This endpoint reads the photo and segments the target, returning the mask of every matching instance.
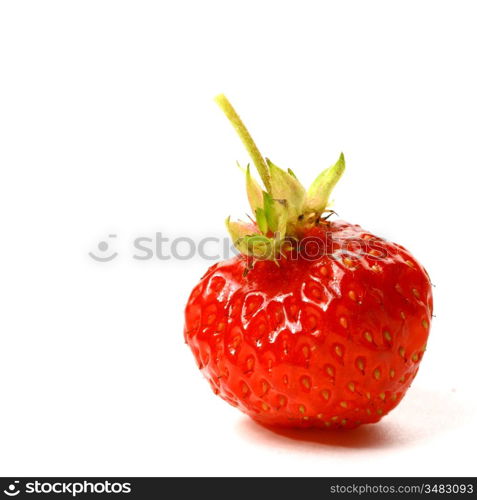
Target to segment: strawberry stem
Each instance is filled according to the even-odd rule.
[[[271,194],[270,172],[268,166],[255,143],[247,129],[232,105],[224,94],[221,94],[215,97],[216,102],[234,127],[239,136],[253,161],[262,180],[267,191]]]

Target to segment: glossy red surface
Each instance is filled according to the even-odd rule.
[[[242,255],[212,266],[191,293],[185,312],[185,338],[193,353],[200,369],[216,394],[252,417],[266,424],[299,427],[354,427],[362,423],[377,422],[400,402],[416,374],[426,345],[432,313],[431,285],[426,272],[406,249],[396,244],[375,237],[358,226],[338,221],[308,233],[324,241],[319,255],[306,258],[304,246],[295,258],[282,259],[279,266],[269,261],[258,261],[244,277],[247,261]]]

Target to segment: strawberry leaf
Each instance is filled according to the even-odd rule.
[[[247,165],[246,174],[246,187],[248,199],[251,208],[254,214],[257,209],[263,207],[263,199],[262,190],[260,186],[256,180],[252,176],[250,172],[250,165]]]
[[[257,208],[255,212],[257,224],[261,232],[266,235],[268,231],[268,224],[267,219],[264,208]]]
[[[287,230],[288,216],[288,203],[284,200],[274,200],[274,208],[277,218],[277,222],[276,227],[274,233],[275,239],[279,241],[285,238]]]
[[[261,235],[252,235],[250,236],[245,236],[242,241],[245,246],[247,250],[247,254],[255,257],[261,259],[270,259],[274,258],[275,253],[275,249],[274,240],[265,236]]]
[[[231,238],[233,243],[247,235],[251,235],[256,233],[256,227],[252,224],[247,222],[241,221],[231,221],[229,216],[225,222],[226,226]]]
[[[281,253],[285,254],[292,245],[292,241],[305,236],[312,225],[325,223],[321,216],[329,205],[330,194],[345,170],[345,161],[342,153],[335,164],[321,172],[307,192],[291,169],[283,170],[268,159],[264,159],[238,114],[223,93],[216,97],[216,101],[234,127],[252,159],[260,176],[264,189],[251,174],[249,165],[243,170],[246,178],[247,195],[255,220],[248,223],[242,221],[231,222],[229,217],[226,224],[235,246],[245,255],[273,260],[278,264],[277,257]]]
[[[274,206],[274,201],[270,194],[265,191],[263,193],[263,199],[264,203],[263,206],[264,212],[267,222],[268,227],[271,231],[275,231],[278,223],[277,216]]]
[[[288,215],[290,219],[298,216],[302,213],[303,205],[305,200],[306,192],[304,188],[295,176],[283,170],[274,164],[267,158],[266,161],[269,167],[271,182],[271,193],[274,199],[279,199],[286,200],[288,208]]]
[[[298,180],[296,175],[293,171],[293,170],[289,168],[288,167],[287,172],[296,179]]]
[[[342,175],[345,169],[345,160],[342,152],[337,162],[332,166],[322,171],[309,188],[306,199],[305,210],[315,212],[317,215],[321,215],[327,206],[329,197],[334,187]]]

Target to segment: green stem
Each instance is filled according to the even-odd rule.
[[[267,191],[271,193],[270,173],[268,166],[247,129],[232,105],[224,94],[221,94],[215,97],[216,102],[220,107],[235,129],[243,143],[254,163]]]

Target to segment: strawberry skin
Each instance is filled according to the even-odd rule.
[[[211,267],[192,291],[185,310],[185,340],[191,349],[199,367],[216,394],[251,417],[265,424],[291,427],[352,428],[360,424],[377,422],[399,403],[416,375],[427,341],[432,314],[432,297],[430,279],[423,268],[403,247],[376,237],[357,226],[341,221],[320,224],[305,235],[325,242],[319,255],[311,258],[301,252],[275,262],[271,260],[257,260],[249,271],[249,258],[240,255]]]

